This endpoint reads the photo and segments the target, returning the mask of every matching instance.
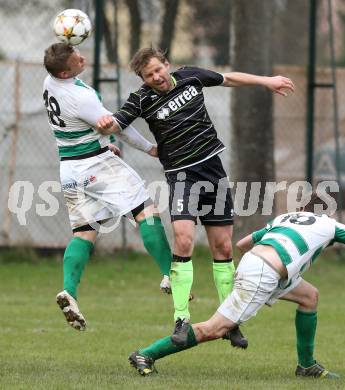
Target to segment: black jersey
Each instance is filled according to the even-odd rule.
[[[202,88],[220,85],[223,81],[223,76],[219,73],[195,67],[184,67],[171,74],[176,87],[164,94],[159,94],[153,89],[144,84],[139,90],[131,94],[120,110],[113,115],[123,130],[138,117],[145,119],[156,140],[158,148],[158,156],[166,172],[194,165],[215,155],[225,148],[224,144],[217,138],[217,134],[206,108]]]

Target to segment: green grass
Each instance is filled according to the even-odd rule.
[[[242,328],[250,343],[247,351],[234,350],[227,341],[219,340],[201,345],[193,349],[156,361],[158,375],[146,378],[141,377],[128,365],[127,357],[130,352],[170,333],[173,327],[171,298],[158,290],[160,278],[157,268],[147,256],[132,253],[126,258],[120,255],[109,257],[94,256],[88,266],[79,289],[79,299],[80,307],[88,322],[87,332],[77,332],[68,326],[55,303],[55,295],[60,290],[62,277],[61,263],[58,257],[39,258],[29,251],[0,252],[0,389],[177,389],[328,389],[345,389],[345,380],[334,381],[298,380],[293,376],[296,362],[294,324],[295,304],[280,301],[271,309],[266,307]],[[344,332],[344,311],[345,291],[344,287],[345,259],[339,262],[333,252],[328,252],[306,275],[306,279],[316,285],[320,290],[319,319],[316,347],[316,357],[325,365],[345,377],[344,356],[345,339]],[[208,252],[199,249],[194,259],[194,284],[193,289],[197,299],[190,304],[193,322],[207,319],[216,309],[218,303],[212,277],[212,269]]]

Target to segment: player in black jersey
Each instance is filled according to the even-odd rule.
[[[174,234],[173,260],[170,275],[174,301],[176,323],[172,341],[178,345],[186,345],[190,315],[188,308],[189,295],[193,280],[192,254],[194,245],[195,225],[198,217],[204,226],[213,258],[213,271],[215,283],[221,304],[232,288],[234,269],[232,258],[233,207],[228,178],[218,154],[226,148],[219,139],[204,102],[203,87],[222,86],[231,87],[257,85],[265,87],[276,93],[286,96],[288,91],[294,91],[294,85],[290,79],[282,76],[267,77],[235,72],[221,74],[216,72],[195,67],[183,67],[169,74],[170,65],[162,51],[151,48],[143,48],[136,53],[131,62],[131,68],[145,82],[139,89],[131,94],[120,110],[112,116],[102,117],[98,123],[99,132],[110,134],[126,127],[138,117],[145,119],[157,142],[159,159],[163,165],[170,190],[169,206]],[[249,344],[237,328],[232,333],[227,335],[233,345],[244,348]]]

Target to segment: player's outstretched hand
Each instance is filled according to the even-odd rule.
[[[106,134],[104,135],[110,134],[110,130],[112,129],[115,124],[113,116],[109,115],[105,115],[100,118],[99,119],[97,122],[97,130],[102,134]]]
[[[289,91],[294,93],[294,88],[295,90],[294,84],[291,79],[288,78],[283,76],[277,75],[279,76],[268,77],[266,86],[268,88],[274,92],[279,94],[283,96],[287,96]]]
[[[157,145],[153,145],[151,149],[149,150],[148,154],[153,157],[158,157]]]
[[[120,148],[113,144],[109,144],[108,147],[111,152],[120,157],[121,156],[121,152]]]

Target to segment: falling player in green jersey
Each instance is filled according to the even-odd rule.
[[[284,214],[277,217],[264,228],[245,237],[237,243],[238,248],[246,252],[243,256],[237,269],[233,290],[210,319],[204,322],[194,324],[189,328],[187,345],[180,347],[173,344],[170,337],[166,337],[155,342],[149,346],[132,353],[129,358],[131,365],[135,367],[141,375],[147,375],[155,371],[154,361],[166,356],[195,346],[200,343],[217,339],[223,336],[229,330],[255,316],[260,308],[266,304],[271,305],[279,299],[295,302],[297,306],[295,322],[296,328],[298,363],[295,373],[297,377],[308,377],[334,379],[340,376],[327,370],[314,359],[314,340],[316,332],[317,318],[318,291],[314,286],[302,279],[301,274],[307,270],[313,263],[316,257],[328,246],[336,242],[345,243],[345,226],[324,214],[314,214],[314,205],[326,204],[318,195],[313,194],[306,206],[297,212]]]

